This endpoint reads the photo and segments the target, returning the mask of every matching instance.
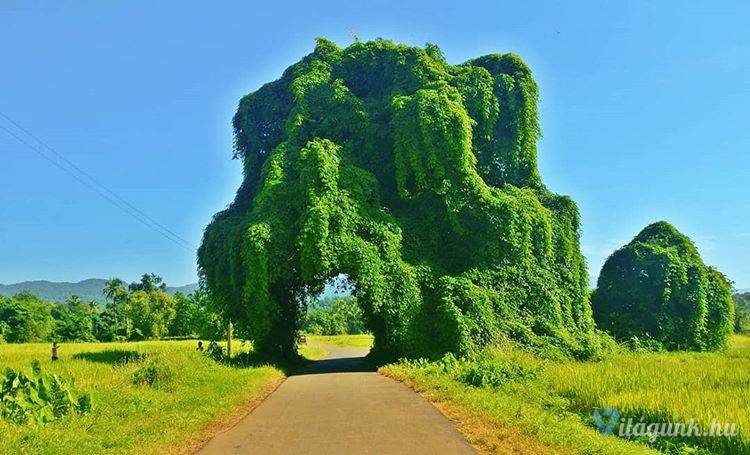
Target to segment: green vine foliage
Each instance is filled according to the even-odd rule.
[[[411,47],[380,39],[369,42],[358,41],[344,49],[319,38],[315,51],[287,69],[281,78],[242,98],[234,119],[236,158],[244,160],[244,180],[233,203],[208,225],[198,256],[203,280],[242,336],[250,337],[258,350],[272,356],[292,356],[307,297],[321,292],[326,280],[345,273],[352,282],[367,325],[375,337],[374,356],[385,358],[404,356],[442,357],[447,351],[466,356],[503,338],[529,342],[550,339],[569,350],[588,350],[595,339],[587,287],[588,273],[579,246],[579,213],[572,199],[549,192],[541,182],[536,161],[536,141],[541,135],[537,117],[538,89],[529,69],[516,54],[492,54],[458,65],[448,65],[437,46]]]
[[[719,350],[725,348],[733,327],[734,308],[729,281],[718,271],[705,265],[693,243],[673,226],[663,221],[648,225],[629,243],[611,255],[602,268],[597,289],[592,296],[594,315],[598,325],[620,339],[653,339],[669,350]]]

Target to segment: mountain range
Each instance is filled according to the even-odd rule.
[[[95,301],[102,304],[106,301],[102,292],[106,279],[87,279],[76,283],[66,282],[52,282],[44,280],[28,281],[5,285],[0,283],[0,296],[12,296],[23,291],[27,291],[47,301],[61,302],[66,300],[72,295],[76,295],[84,301]],[[324,292],[314,298],[318,301],[333,297],[350,295],[351,290],[341,289],[342,278],[338,277],[326,284]],[[188,294],[197,289],[198,283],[175,287],[167,287],[167,293],[172,294],[179,292]],[[737,289],[735,293],[750,293],[750,289]]]
[[[0,284],[0,296],[12,296],[23,291],[28,291],[44,300],[58,302],[64,301],[72,295],[76,295],[84,301],[95,301],[99,303],[105,303],[105,298],[102,291],[107,280],[94,278],[84,280],[76,283],[66,282],[52,282],[43,280],[35,281],[27,281],[8,285]],[[177,287],[167,287],[167,293],[172,294],[179,292],[186,294],[193,292],[199,284],[195,283]]]

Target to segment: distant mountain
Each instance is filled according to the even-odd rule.
[[[44,300],[59,302],[64,301],[72,295],[76,295],[85,301],[95,301],[99,303],[105,303],[105,298],[102,292],[106,279],[88,279],[75,283],[66,282],[34,281],[28,281],[20,283],[6,285],[0,284],[0,296],[12,296],[23,291],[28,291]],[[197,283],[178,287],[167,287],[167,293],[172,294],[180,292],[187,294],[192,292],[198,287]]]
[[[183,286],[171,287],[167,286],[167,292],[170,294],[174,294],[178,292],[185,294],[189,294],[193,292],[198,289],[198,283],[188,284]]]

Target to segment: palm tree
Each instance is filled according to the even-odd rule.
[[[125,283],[121,279],[117,278],[112,278],[107,280],[105,284],[103,289],[103,293],[107,299],[114,303],[119,302],[123,295],[127,293],[127,289]]]
[[[128,290],[124,281],[118,278],[112,278],[107,280],[103,289],[103,293],[107,299],[106,309],[112,314],[114,321],[114,333],[117,334],[120,328],[119,325],[119,318],[128,295]],[[126,323],[126,333],[127,331],[127,320]]]

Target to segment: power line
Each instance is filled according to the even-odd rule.
[[[0,124],[0,127],[17,140],[28,147],[35,152],[41,157],[57,167],[85,186],[98,194],[116,207],[120,209],[147,227],[157,231],[158,233],[179,246],[189,251],[195,250],[189,244],[178,236],[171,234],[169,230],[162,230],[159,224],[151,221],[146,217],[139,214],[143,212],[129,208],[130,204],[123,204],[120,200],[124,201],[121,197],[115,198],[110,195],[72,171],[58,162],[5,126]]]
[[[0,111],[0,115],[18,129],[33,139],[43,147],[51,152],[67,165],[67,167],[51,157],[43,150],[27,141],[18,134],[0,123],[0,128],[43,158],[62,170],[83,185],[92,190],[118,208],[148,227],[154,230],[167,239],[179,246],[189,251],[195,251],[195,247],[186,240],[142,211],[78,166],[4,113]]]
[[[0,115],[24,132],[57,156],[79,173],[84,176],[90,181],[97,186],[129,208],[137,213],[174,238],[190,247],[190,242],[183,238],[155,220],[151,217],[107,187],[81,168],[26,129],[2,112],[0,112]]]

